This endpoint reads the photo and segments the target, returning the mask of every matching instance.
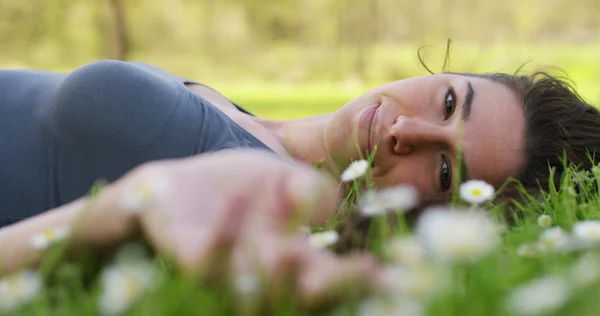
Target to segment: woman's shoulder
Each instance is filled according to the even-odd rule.
[[[128,143],[133,142],[140,143],[139,135],[143,134],[148,139],[153,138],[177,104],[182,88],[175,83],[158,78],[128,63],[118,61],[106,60],[92,63],[79,68],[69,74],[62,82],[49,106],[48,113],[54,123],[60,128],[63,135],[70,135],[85,139],[100,137],[107,141],[97,140],[103,143],[121,141]]]
[[[116,61],[99,61],[82,67],[74,71],[66,77],[54,97],[49,112],[52,123],[63,141],[92,144],[100,148],[113,148],[117,150],[142,152],[152,147],[154,151],[173,156],[183,156],[214,148],[216,143],[227,143],[232,140],[223,135],[230,135],[235,128],[233,123],[208,100],[195,94],[184,85],[143,69],[132,63]]]
[[[237,110],[248,115],[255,116],[250,112],[225,96],[216,89],[206,84],[184,77],[176,75],[154,65],[141,62],[128,62],[131,64],[149,72],[161,78],[172,80],[184,86],[189,89],[195,94],[205,99],[218,108],[230,109]]]
[[[195,81],[188,78],[182,77],[174,74],[166,70],[155,65],[143,62],[135,61],[128,61],[127,64],[134,66],[140,69],[148,72],[160,78],[174,81],[182,85],[189,84],[200,84]]]

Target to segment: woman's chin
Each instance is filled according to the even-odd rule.
[[[365,159],[368,149],[368,128],[369,124],[362,124],[364,128],[361,128],[361,117],[370,107],[360,107],[363,109],[352,108],[352,112],[350,107],[340,109],[334,115],[325,130],[325,141],[326,149],[334,164],[343,170],[353,161],[361,159]]]

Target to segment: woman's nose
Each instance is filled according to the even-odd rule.
[[[419,118],[415,118],[399,116],[391,127],[390,132],[393,149],[396,154],[401,155],[408,154],[420,148],[435,146],[446,148],[452,147],[456,138],[451,126],[432,123]]]

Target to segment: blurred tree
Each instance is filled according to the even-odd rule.
[[[551,43],[557,46],[600,43],[600,0],[506,0],[502,1],[446,0],[185,0],[0,0],[0,62],[13,61],[33,66],[71,67],[99,58],[159,60],[172,65],[185,65],[202,62],[204,68],[221,73],[238,73],[243,71],[277,79],[283,68],[302,63],[291,77],[301,80],[317,73],[337,78],[351,76],[361,80],[387,72],[396,73],[385,68],[374,70],[373,63],[392,61],[398,49],[410,45],[443,44],[449,36],[457,43],[473,43],[480,46],[502,43],[499,49],[518,43],[536,44]],[[229,68],[217,66],[225,63]]]
[[[371,1],[355,0],[340,0],[338,3],[338,14],[339,19],[338,28],[338,41],[341,45],[350,47],[354,53],[353,64],[353,73],[357,79],[362,80],[365,78],[366,68],[366,61],[369,49],[379,40],[379,34],[383,31],[379,23],[371,23],[372,17],[377,15],[379,7],[379,1],[375,0]]]
[[[108,30],[106,50],[106,57],[110,59],[126,60],[129,54],[130,48],[125,8],[123,0],[106,0],[107,4],[108,4],[110,23],[106,23],[109,25]]]
[[[301,35],[303,27],[303,16],[297,13],[302,12],[302,1],[292,0],[280,0],[276,1],[268,0],[253,0],[251,1],[243,1],[241,5],[244,9],[246,21],[257,39],[265,42],[289,40],[293,40]]]

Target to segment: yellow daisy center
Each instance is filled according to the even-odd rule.
[[[544,240],[543,241],[543,242],[545,246],[550,248],[554,248],[556,244],[556,241],[553,239],[546,239]]]
[[[465,257],[470,255],[475,252],[476,252],[477,248],[475,244],[471,243],[463,243],[455,246],[453,253],[459,257]]]
[[[15,276],[7,278],[8,290],[8,294],[12,297],[16,297],[20,293],[21,287],[21,283],[17,276]]]
[[[131,276],[125,276],[125,281],[127,289],[127,293],[128,293],[130,299],[133,298],[137,297],[137,296],[140,291],[140,286],[136,280]]]
[[[137,186],[137,191],[143,199],[149,199],[152,195],[152,189],[150,185],[146,182],[139,182]]]
[[[472,191],[472,195],[476,196],[480,196],[482,193],[480,189],[476,188],[475,187]]]
[[[43,235],[48,239],[52,239],[55,235],[55,234],[54,230],[47,230],[43,232]]]

